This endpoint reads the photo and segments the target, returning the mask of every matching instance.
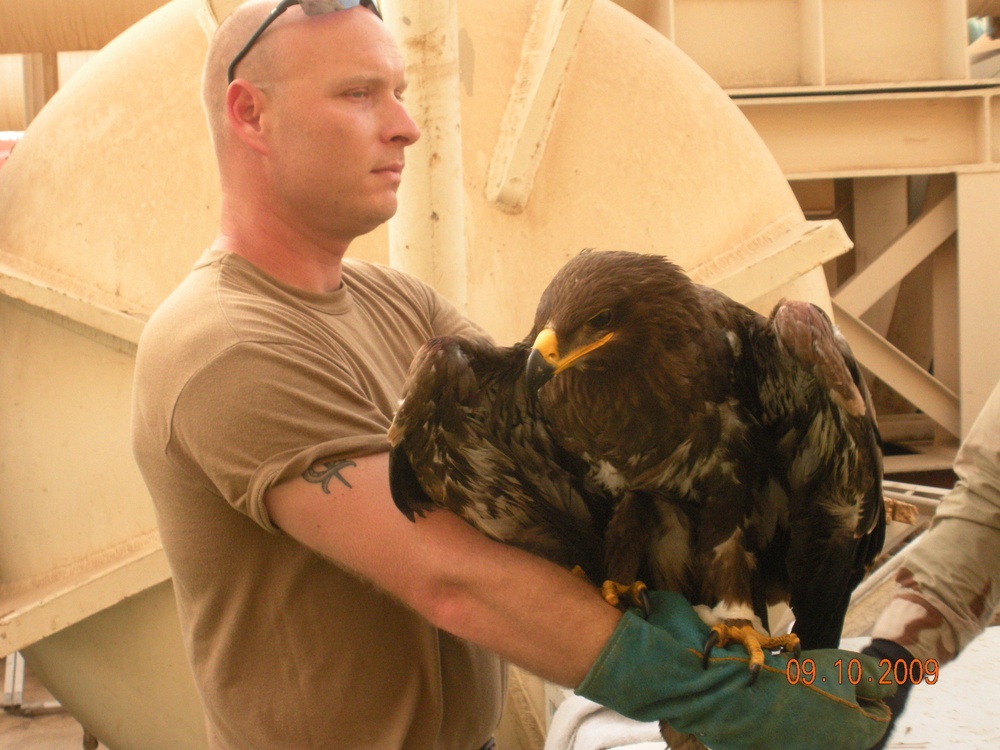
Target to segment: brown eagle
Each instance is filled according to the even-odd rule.
[[[654,587],[682,592],[713,629],[705,649],[739,640],[752,656],[751,682],[762,660],[761,648],[837,647],[850,595],[880,551],[885,535],[880,442],[868,391],[848,345],[821,309],[805,302],[781,302],[766,318],[715,290],[693,283],[676,265],[658,255],[584,251],[559,270],[541,297],[533,329],[523,344],[507,349],[450,341],[445,346],[465,356],[452,358],[452,368],[442,367],[433,341],[416,359],[390,436],[394,466],[413,465],[418,481],[394,480],[393,497],[403,510],[448,506],[494,537],[530,548],[528,527],[571,518],[570,534],[603,540],[603,565],[588,568],[623,582],[642,578]],[[767,605],[785,601],[795,614],[795,636],[769,639]],[[576,563],[567,535],[548,527],[532,529],[534,536],[557,540],[560,563]],[[540,480],[554,465],[558,488],[552,493]],[[495,520],[518,518],[508,539]],[[685,738],[665,733],[679,747]],[[508,476],[528,472],[509,485]]]
[[[514,545],[569,568],[580,567],[592,581],[605,578],[604,530],[613,511],[613,498],[589,477],[586,463],[561,449],[553,440],[534,394],[527,392],[526,367],[531,348],[526,342],[510,347],[496,347],[484,339],[441,337],[426,342],[412,362],[401,403],[390,429],[390,487],[395,503],[410,520],[436,507],[446,507],[494,539]]]

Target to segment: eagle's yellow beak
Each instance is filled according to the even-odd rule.
[[[533,349],[528,359],[526,369],[526,384],[530,390],[535,391],[556,375],[570,367],[582,357],[607,343],[613,338],[614,334],[609,332],[600,338],[571,352],[564,357],[560,357],[558,339],[554,330],[547,326],[539,333],[534,342]]]

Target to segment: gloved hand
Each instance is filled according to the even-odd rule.
[[[873,639],[870,644],[862,649],[861,653],[871,656],[880,661],[887,658],[892,665],[901,660],[908,665],[913,660],[913,655],[904,647],[892,641],[884,639]],[[894,695],[886,699],[886,703],[892,714],[888,729],[882,739],[871,747],[871,750],[881,750],[885,745],[898,717],[903,711],[913,683],[909,681],[898,683],[898,689]]]
[[[652,608],[649,622],[634,612],[626,613],[576,693],[638,721],[668,721],[675,730],[696,735],[713,750],[746,750],[768,747],[804,750],[809,748],[865,750],[881,739],[889,724],[889,710],[880,700],[894,693],[896,685],[880,685],[877,661],[861,654],[831,649],[802,652],[796,664],[788,665],[793,656],[765,654],[765,664],[754,686],[748,686],[748,656],[740,644],[714,649],[707,670],[702,667],[702,649],[709,630],[682,596],[668,592],[651,592]]]

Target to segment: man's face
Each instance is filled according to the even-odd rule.
[[[366,8],[356,9],[320,16],[276,30],[272,52],[280,71],[275,82],[261,85],[269,102],[261,121],[267,135],[269,177],[278,202],[274,209],[289,213],[288,221],[306,222],[311,229],[352,237],[369,231],[395,214],[405,147],[417,140],[420,131],[400,103],[406,80],[402,55],[384,24]]]

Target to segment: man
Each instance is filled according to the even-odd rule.
[[[136,457],[155,503],[163,543],[170,561],[186,645],[205,708],[211,747],[233,750],[297,748],[433,748],[467,750],[487,746],[501,710],[504,666],[494,653],[556,683],[621,693],[614,680],[628,680],[628,656],[658,666],[653,684],[683,686],[673,653],[691,654],[664,630],[608,607],[593,588],[555,565],[491,541],[443,510],[411,524],[394,506],[388,490],[386,433],[409,362],[428,337],[476,330],[446,302],[421,283],[386,268],[343,259],[350,242],[393,215],[406,149],[420,134],[401,102],[406,83],[402,56],[370,2],[308,17],[298,5],[252,3],[239,7],[219,28],[208,50],[202,95],[219,164],[222,195],[219,235],[186,279],[150,319],[137,354],[133,426]],[[847,699],[820,702],[824,717],[878,738],[885,716],[860,710],[852,688]],[[790,713],[815,720],[812,691],[788,691]],[[762,687],[788,685],[780,666],[761,680]],[[640,697],[655,718],[670,710]],[[719,678],[726,668],[701,670],[691,673]],[[744,661],[728,680],[746,681]],[[639,715],[630,705],[607,698],[610,705]],[[672,693],[665,686],[652,699],[667,700]],[[846,718],[826,705],[850,708]]]
[[[953,467],[958,480],[952,490],[940,501],[930,528],[919,543],[907,556],[897,574],[895,595],[874,626],[872,644],[863,651],[896,665],[900,660],[909,667],[915,658],[921,664],[936,663],[937,669],[957,657],[963,648],[985,629],[1000,603],[1000,384],[996,386],[960,446]],[[913,681],[906,679],[890,702],[895,719],[903,710]]]

